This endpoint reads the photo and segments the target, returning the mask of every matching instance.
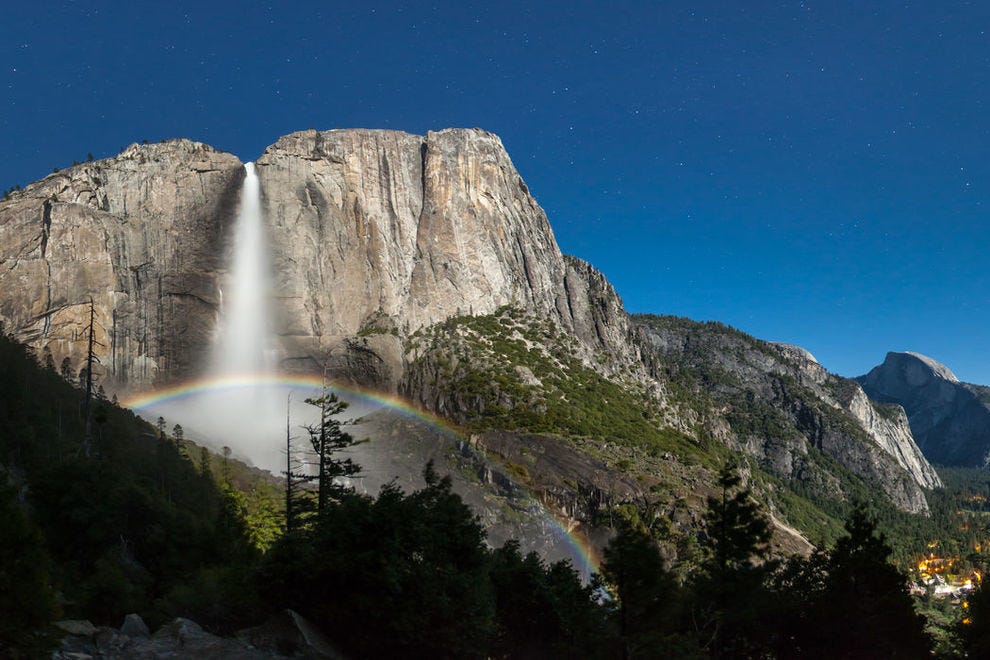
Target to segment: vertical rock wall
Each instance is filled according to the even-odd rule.
[[[450,129],[419,136],[384,130],[303,131],[282,138],[257,160],[265,211],[271,225],[284,367],[311,370],[327,359],[336,375],[383,387],[393,387],[402,371],[401,339],[417,329],[459,314],[488,314],[509,303],[555,319],[590,345],[623,344],[627,328],[621,302],[601,275],[582,261],[564,262],[546,217],[526,187],[497,136],[477,129]],[[591,309],[592,291],[600,305]]]
[[[223,267],[223,230],[231,217],[243,171],[239,159],[198,143],[179,140],[153,145],[133,145],[114,158],[79,165],[45,177],[0,205],[0,317],[7,331],[34,347],[40,356],[50,352],[58,369],[65,363],[74,375],[84,366],[90,299],[95,304],[98,369],[107,389],[137,389],[190,374],[199,366],[209,343],[219,304],[218,274]]]

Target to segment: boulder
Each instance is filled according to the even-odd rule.
[[[140,638],[150,636],[150,631],[148,627],[141,617],[135,613],[127,614],[120,629],[121,633],[130,637]]]
[[[98,631],[97,627],[88,620],[64,620],[55,622],[55,626],[70,635],[84,637],[93,637]]]

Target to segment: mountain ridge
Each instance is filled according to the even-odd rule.
[[[495,135],[478,129],[447,129],[418,136],[396,131],[340,129],[296,132],[278,139],[256,162],[273,253],[279,363],[288,371],[315,371],[325,366],[331,378],[405,395],[437,413],[479,421],[477,431],[530,433],[555,409],[558,422],[538,430],[572,439],[576,451],[590,452],[663,488],[649,470],[665,473],[664,461],[698,461],[709,472],[736,451],[791,487],[807,487],[810,497],[848,498],[870,479],[903,511],[926,512],[924,489],[938,486],[938,478],[916,448],[906,421],[872,406],[855,384],[829,375],[804,349],[771,345],[729,329],[666,322],[656,327],[626,313],[612,284],[588,262],[561,254],[548,220]],[[218,314],[229,231],[244,170],[236,157],[188,140],[152,145],[132,145],[115,158],[83,164],[36,182],[0,204],[0,318],[14,335],[59,364],[68,358],[73,375],[83,354],[82,315],[92,295],[102,330],[97,334],[107,390],[148,388],[191,377],[207,349]],[[669,475],[683,491],[698,473],[671,468]],[[629,433],[616,438],[603,419]],[[417,332],[432,344],[416,349]]]

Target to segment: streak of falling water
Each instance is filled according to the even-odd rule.
[[[245,176],[240,197],[240,206],[235,225],[234,249],[229,281],[224,289],[218,336],[214,352],[213,375],[223,376],[238,375],[260,375],[272,372],[271,350],[273,345],[269,309],[271,282],[270,267],[260,197],[260,187],[254,164],[250,162],[245,164]]]
[[[274,356],[274,332],[271,322],[273,281],[268,238],[262,210],[260,185],[253,163],[246,163],[238,213],[232,231],[229,270],[221,289],[221,308],[210,360],[203,376],[205,381],[220,381],[223,385],[208,388],[192,398],[158,406],[150,417],[164,416],[169,426],[178,421],[189,438],[206,444],[217,451],[230,446],[234,456],[277,474],[285,470],[286,399],[290,389],[273,384],[277,371]],[[315,409],[303,402],[306,397],[317,396],[319,391],[301,388],[292,395],[291,432],[300,440],[305,435],[300,427],[317,422]]]
[[[267,237],[261,205],[260,185],[253,163],[245,163],[245,176],[240,196],[239,209],[233,228],[233,237],[228,276],[221,289],[221,308],[207,378],[232,378],[244,385],[206,392],[180,412],[184,423],[216,449],[228,445],[237,457],[274,472],[284,469],[284,461],[279,449],[284,446],[285,396],[277,387],[261,385],[260,380],[275,373],[273,332],[270,320],[272,279]]]

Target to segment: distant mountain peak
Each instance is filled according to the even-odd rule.
[[[958,379],[948,367],[934,359],[919,353],[910,351],[903,352],[890,352],[887,357],[888,361],[892,356],[909,356],[921,362],[926,366],[937,376],[947,381],[958,383]]]
[[[932,358],[913,352],[889,352],[883,363],[857,379],[869,397],[879,401],[901,405],[907,414],[913,435],[928,460],[934,463],[955,466],[984,467],[990,464],[990,404],[984,388],[960,382],[950,369]]]

